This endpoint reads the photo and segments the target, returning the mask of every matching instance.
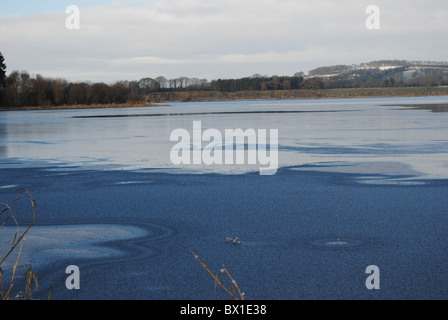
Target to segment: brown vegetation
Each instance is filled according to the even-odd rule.
[[[190,252],[199,262],[204,268],[212,277],[215,281],[215,286],[214,293],[216,294],[217,285],[219,286],[226,292],[235,300],[245,300],[244,292],[242,293],[237,283],[232,277],[229,272],[225,267],[219,271],[218,271],[216,275],[210,270],[207,266],[194,252],[190,250]],[[226,277],[231,281],[229,288],[223,283]]]
[[[16,229],[15,233],[9,248],[8,247],[5,253],[2,249],[0,257],[0,300],[20,300],[18,299],[29,300],[34,299],[34,295],[38,292],[38,285],[37,276],[30,265],[26,270],[24,278],[24,291],[13,292],[19,262],[25,240],[25,236],[37,221],[36,208],[35,200],[33,200],[29,191],[25,189],[19,189],[16,197],[13,202],[20,200],[24,196],[29,202],[32,213],[32,221],[23,232],[21,228],[17,217],[14,213],[10,205],[1,203],[0,206],[2,209],[0,213],[1,228],[2,228],[11,223]],[[4,273],[2,266],[5,260],[15,252],[15,251],[19,250],[13,267],[12,274],[9,284],[5,286],[4,279]],[[48,297],[49,299],[51,296],[51,291]]]
[[[230,92],[208,91],[163,92],[150,94],[149,99],[155,103],[184,102],[215,101],[248,100],[270,100],[293,99],[335,98],[377,97],[417,96],[448,95],[448,87],[433,87],[429,88],[421,87],[390,87],[386,88],[353,88],[331,89],[302,89],[292,90],[256,91],[250,90]]]

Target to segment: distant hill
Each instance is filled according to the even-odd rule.
[[[31,76],[25,71],[13,71],[5,78],[4,87],[0,85],[0,108],[39,108],[93,106],[114,106],[145,105],[156,102],[252,99],[288,99],[319,97],[387,96],[448,95],[448,62],[391,60],[380,60],[356,65],[344,65],[324,66],[312,70],[306,75],[302,72],[297,72],[292,76],[263,76],[259,74],[237,79],[220,79],[209,81],[205,79],[183,77],[168,79],[162,76],[155,78],[146,77],[136,81],[117,81],[112,84],[84,82],[73,83],[63,79],[45,78],[41,75]]]
[[[388,60],[380,60],[356,65],[344,65],[324,66],[310,70],[308,74],[305,78],[311,78],[318,77],[327,82],[327,87],[347,87],[370,86],[395,86],[399,85],[414,86],[423,86],[448,85],[448,62],[424,61]]]

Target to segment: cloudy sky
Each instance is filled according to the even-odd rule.
[[[257,73],[264,75],[291,75],[299,71],[307,72],[315,67],[339,64],[355,64],[383,59],[448,61],[448,0],[440,0],[215,0],[17,0],[0,2],[0,51],[5,57],[8,71],[23,70],[48,77],[60,77],[73,81],[91,80],[110,83],[119,80],[138,80],[144,77],[164,76],[169,79],[184,76],[211,79],[250,76]],[[380,30],[366,29],[366,7],[373,4],[380,8]],[[69,30],[66,26],[68,15],[65,10],[70,4],[80,8],[80,30]]]

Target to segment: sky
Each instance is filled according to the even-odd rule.
[[[288,76],[301,71],[305,73],[317,67],[341,64],[357,64],[382,59],[448,61],[448,1],[443,0],[198,0],[17,0],[0,2],[0,51],[4,55],[8,74],[15,70],[24,70],[33,75],[39,74],[45,77],[62,78],[72,81],[87,81],[111,83],[122,80],[138,80],[142,78],[164,76],[168,79],[180,77],[207,79],[240,78],[256,74]],[[379,10],[379,29],[370,29],[365,26],[372,13],[365,13],[368,5],[375,5]],[[73,12],[65,12],[70,4],[79,7],[79,29],[67,28],[67,19],[73,25]]]

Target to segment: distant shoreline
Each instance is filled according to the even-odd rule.
[[[128,104],[104,104],[82,105],[73,105],[51,106],[39,106],[17,107],[0,107],[0,111],[9,111],[32,110],[54,110],[75,109],[90,109],[113,108],[128,108],[145,107],[164,106],[168,106],[163,104],[151,104],[153,103],[145,104],[138,103],[134,104]]]
[[[151,103],[102,104],[86,105],[41,106],[20,107],[6,108],[0,108],[0,111],[27,110],[52,110],[75,109],[117,108],[153,107],[162,106],[168,106],[168,103],[191,102],[207,102],[230,101],[259,100],[288,100],[311,99],[363,98],[400,97],[414,97],[439,96],[448,95],[448,86],[443,86],[439,87],[396,87],[374,88],[350,88],[328,89],[307,89],[258,91],[254,90],[229,92],[207,91],[191,91],[159,92],[153,93],[148,96]]]
[[[397,87],[375,88],[351,88],[329,89],[307,89],[285,90],[277,90],[259,91],[253,90],[229,92],[205,91],[162,92],[153,93],[149,95],[149,100],[154,103],[187,102],[233,101],[244,100],[288,100],[306,99],[355,98],[378,97],[407,97],[448,95],[448,85],[441,87]]]

